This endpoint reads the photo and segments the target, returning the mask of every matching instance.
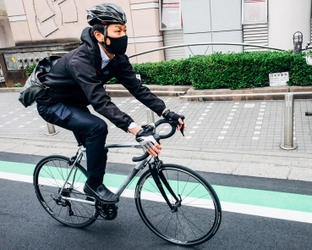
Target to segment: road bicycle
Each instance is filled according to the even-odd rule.
[[[198,173],[184,166],[164,163],[157,157],[151,156],[145,151],[142,156],[131,158],[137,163],[115,193],[120,197],[132,181],[136,182],[134,197],[137,210],[142,220],[151,231],[164,240],[178,245],[189,246],[204,243],[215,235],[221,223],[221,206],[217,195],[212,186]],[[75,156],[71,158],[58,155],[53,155],[43,158],[36,166],[34,171],[33,182],[37,198],[43,207],[54,219],[67,226],[79,228],[88,226],[95,222],[99,216],[107,220],[116,219],[118,208],[116,204],[106,204],[87,195],[82,191],[87,178],[87,170],[81,165],[86,156],[86,150],[77,137],[78,145],[78,150]],[[169,130],[168,134],[159,135],[160,139],[170,138],[176,131],[176,122],[163,119],[155,122],[155,132],[160,125],[171,125],[163,128]],[[140,144],[109,144],[105,148],[140,148]]]

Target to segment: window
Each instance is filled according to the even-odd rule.
[[[267,0],[242,0],[242,6],[243,10],[242,11],[243,15],[242,16],[242,20],[243,24],[252,24],[263,23],[267,23]]]
[[[181,4],[181,0],[160,0],[160,29],[163,30],[181,29],[182,27],[182,21]]]

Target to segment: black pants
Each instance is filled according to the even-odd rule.
[[[108,131],[106,122],[100,118],[90,113],[90,112],[87,108],[83,109],[58,103],[50,106],[47,106],[38,104],[37,107],[39,114],[44,120],[50,123],[72,131],[80,137],[86,148],[88,177],[103,177],[105,172],[107,157],[107,149],[104,148]]]

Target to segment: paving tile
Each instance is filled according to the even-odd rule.
[[[283,142],[284,126],[283,122],[284,118],[284,102],[280,100],[268,101],[255,100],[249,101],[226,101],[204,102],[190,102],[172,97],[162,97],[168,107],[175,111],[181,111],[186,116],[188,128],[185,137],[180,137],[179,133],[169,140],[165,142],[168,146],[195,147],[213,150],[219,149],[226,150],[245,150],[258,152],[257,150],[280,153],[281,150],[279,146]],[[75,142],[74,138],[71,132],[55,126],[55,128],[58,133],[52,136],[48,134],[47,124],[38,116],[35,105],[25,109],[17,100],[19,93],[0,93],[0,137],[49,140],[61,142]],[[294,133],[295,141],[298,145],[296,152],[301,154],[310,153],[312,149],[312,117],[305,116],[304,112],[312,108],[312,104],[310,100],[302,99],[304,100],[296,99],[294,107]],[[134,98],[124,97],[116,97],[112,99],[123,111],[130,114],[138,124],[147,120],[147,112],[145,107],[137,102]],[[113,143],[122,141],[129,142],[135,141],[132,136],[124,133],[108,121],[109,129],[108,143]],[[156,114],[154,119],[159,119]]]

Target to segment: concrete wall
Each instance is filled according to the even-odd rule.
[[[14,46],[15,45],[11,29],[6,9],[4,4],[4,0],[0,0],[0,48],[9,47]]]
[[[45,43],[61,43],[75,41],[79,40],[82,29],[88,25],[86,19],[86,9],[100,3],[112,1],[94,0],[83,1],[69,0],[4,0],[12,31],[14,42],[18,46],[33,44],[33,45]],[[141,0],[114,0],[113,2],[122,7],[126,13],[128,21],[127,28],[128,26],[129,44],[127,54],[129,55],[146,50],[163,46],[162,39],[159,29],[158,18],[159,20],[158,7],[158,0],[152,0],[148,2]],[[131,60],[135,62],[146,61],[158,61],[164,59],[163,52],[161,51],[145,57],[134,58]]]
[[[70,0],[0,0],[0,13],[5,13],[5,17],[0,20],[0,48],[12,46],[33,45],[48,43],[63,43],[73,41],[79,41],[81,30],[88,25],[86,21],[86,9],[96,4],[104,2],[101,0],[90,0],[86,1]],[[241,21],[242,15],[242,0],[181,0],[183,23],[183,43],[210,42],[227,42],[239,43],[243,42]],[[269,46],[287,49],[293,49],[292,36],[295,31],[300,30],[304,36],[304,44],[310,40],[311,0],[268,0]],[[113,2],[121,6],[126,12],[128,19],[129,44],[127,54],[129,55],[163,46],[163,38],[159,26],[159,0],[113,0]],[[243,47],[235,46],[213,45],[215,46],[200,46],[190,47],[194,54],[205,54],[219,51],[226,52],[230,51],[241,52]],[[134,62],[160,61],[164,59],[164,52],[160,51],[130,59]],[[185,57],[189,57],[192,53],[185,47]]]
[[[289,49],[293,49],[293,34],[297,31],[301,31],[303,34],[303,47],[310,41],[311,35],[311,0],[271,0],[268,7],[269,13],[269,46],[276,47],[288,50]]]
[[[182,0],[182,7],[184,38],[184,43],[209,42],[228,42],[241,43],[242,41],[241,6],[241,0],[196,0],[196,5],[193,0]],[[232,51],[238,52],[242,51],[242,47],[232,46],[215,45],[213,46],[197,46],[191,47],[194,54],[199,54],[212,53],[217,51],[221,51],[225,52]],[[186,51],[186,57],[190,56],[191,54],[187,48]]]

